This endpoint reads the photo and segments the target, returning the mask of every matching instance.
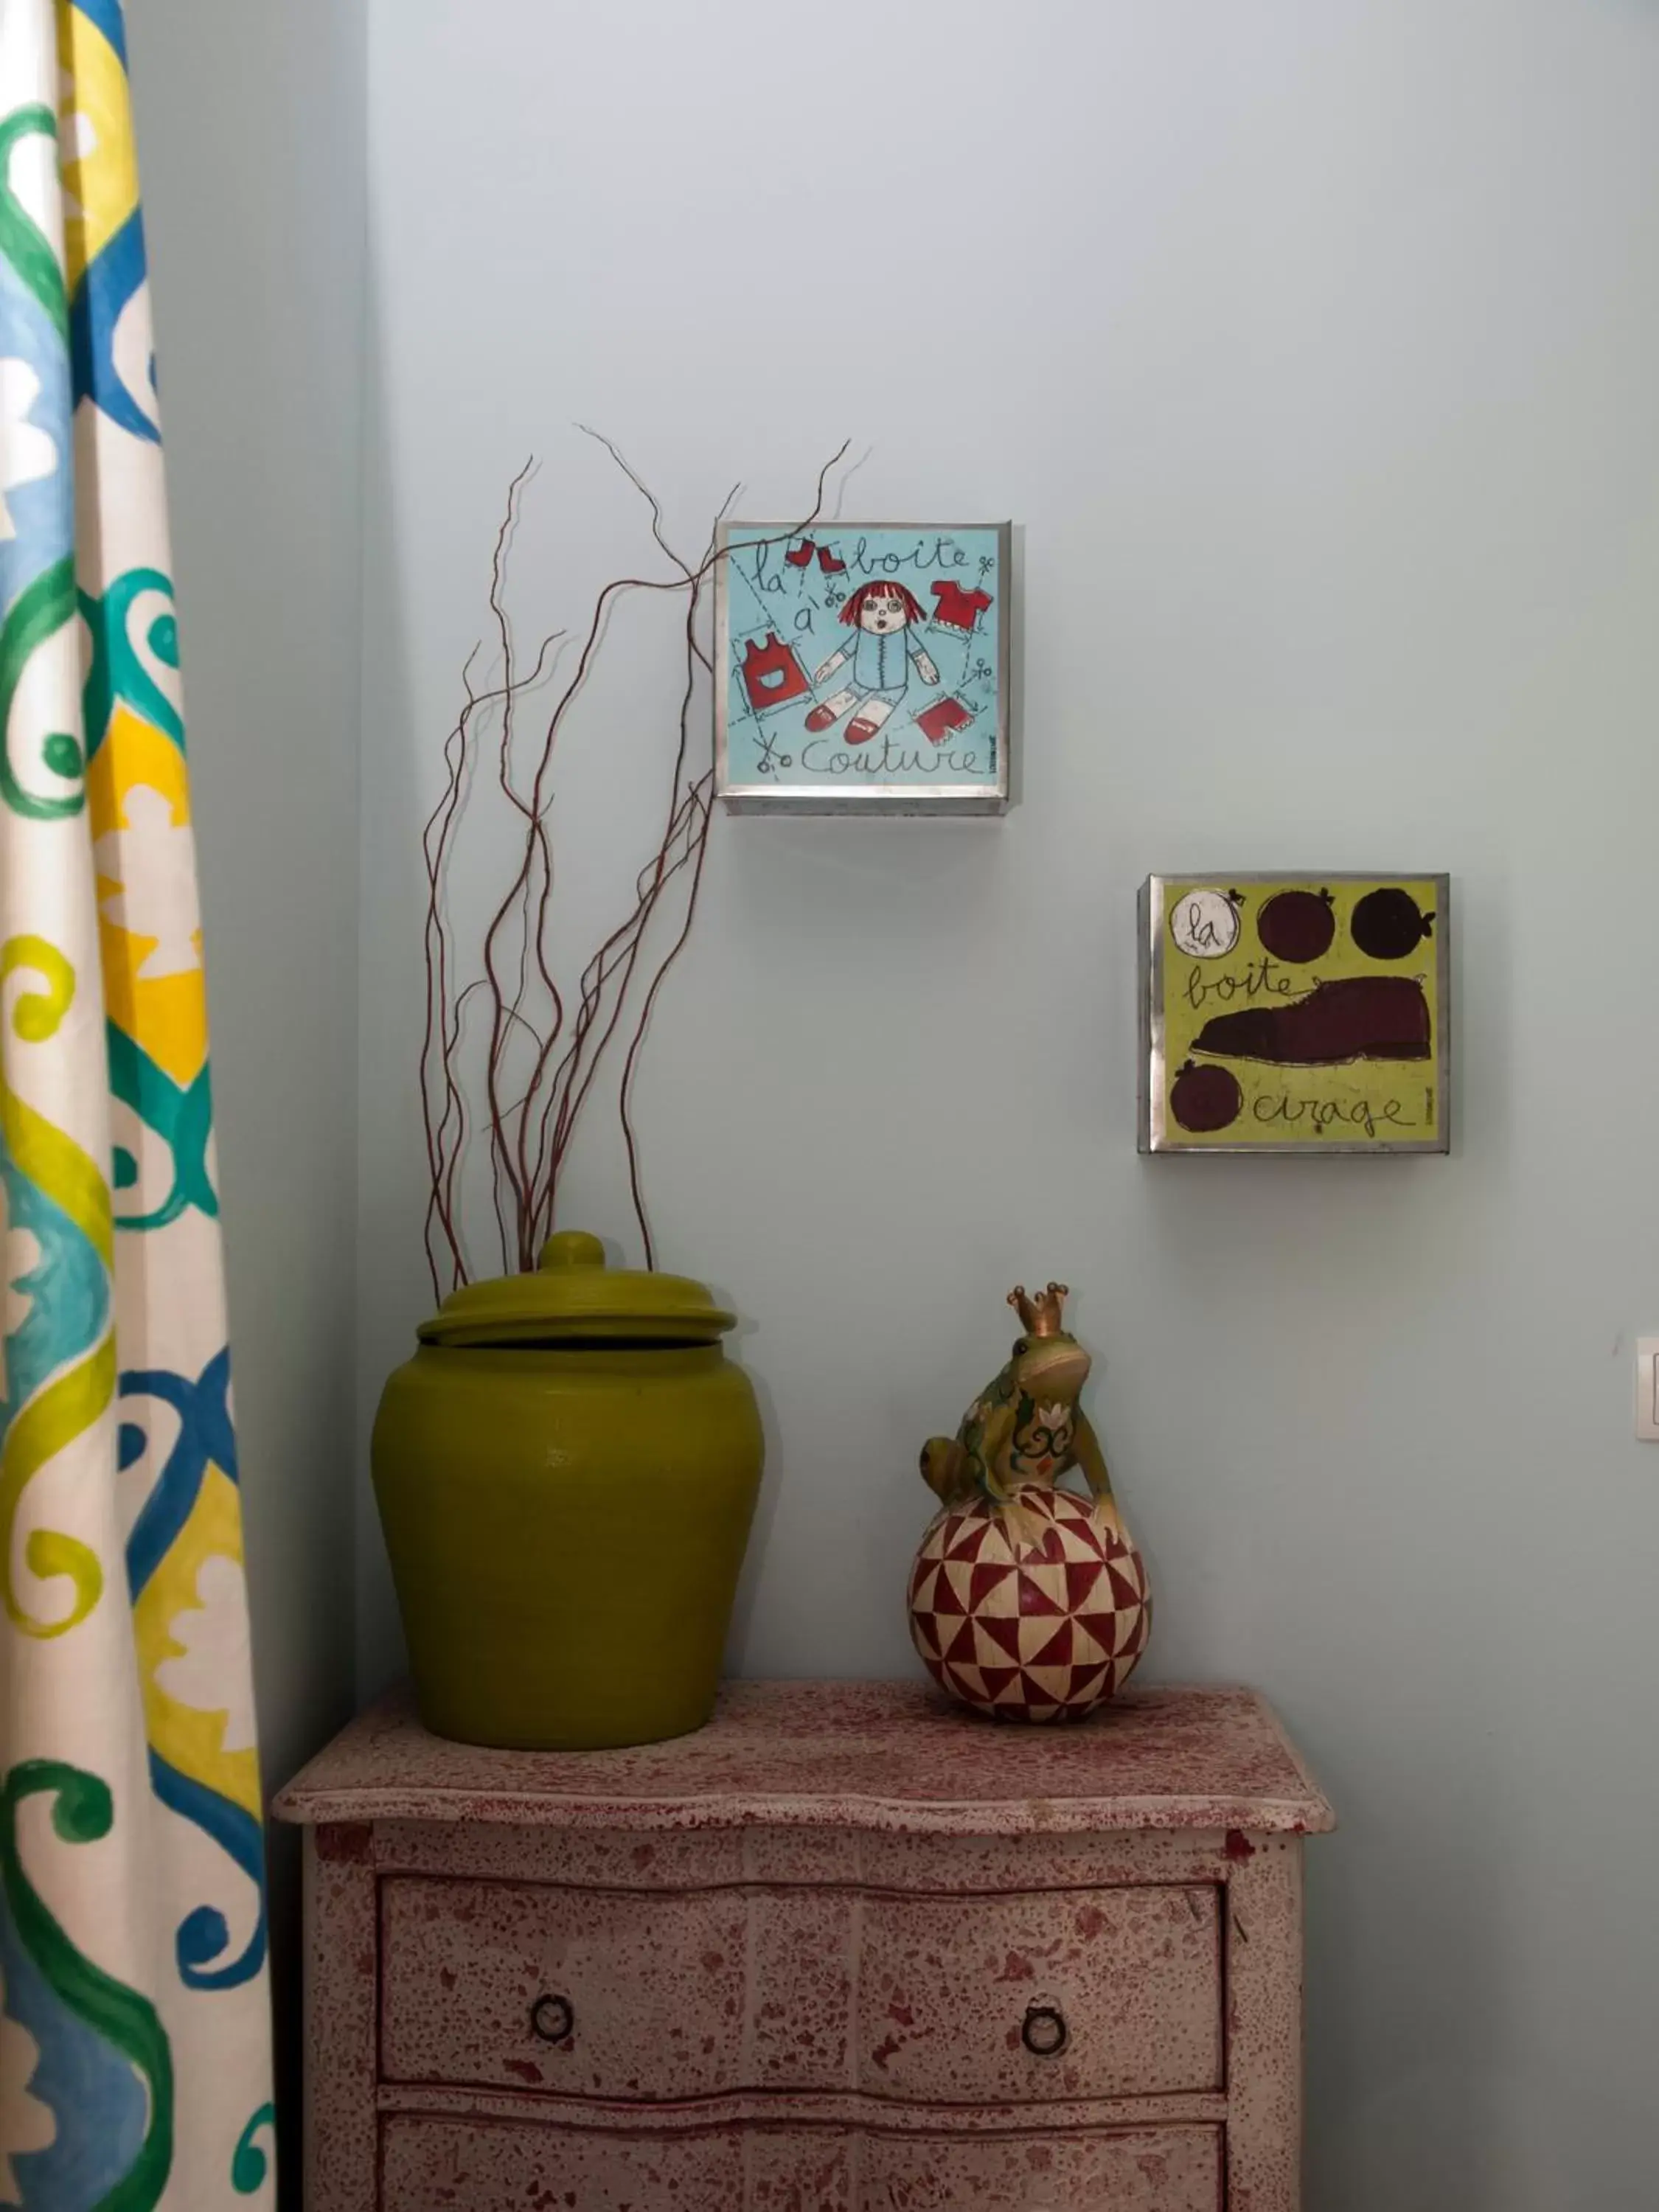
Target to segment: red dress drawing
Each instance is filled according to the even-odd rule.
[[[752,637],[746,641],[740,672],[751,709],[757,714],[769,713],[809,692],[810,684],[792,647],[769,631],[763,647]]]
[[[954,581],[936,581],[929,587],[937,602],[933,619],[936,624],[970,635],[979,615],[993,605],[992,596],[981,590],[965,591]]]

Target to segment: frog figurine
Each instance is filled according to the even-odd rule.
[[[1023,1327],[1007,1364],[969,1407],[954,1438],[932,1437],[921,1451],[921,1474],[941,1502],[914,1562],[908,1595],[912,1640],[937,1682],[963,1703],[998,1718],[1037,1721],[1081,1719],[1115,1692],[1132,1673],[1149,1639],[1152,1605],[1144,1565],[1123,1522],[1098,1440],[1079,1401],[1091,1365],[1089,1353],[1062,1325],[1066,1285],[1053,1283],[1029,1297],[1021,1285],[1008,1295]],[[1059,1482],[1075,1468],[1088,1486],[1088,1498]]]

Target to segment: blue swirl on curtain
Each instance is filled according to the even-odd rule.
[[[179,1417],[179,1435],[129,1536],[126,1558],[130,1589],[135,1603],[188,1522],[210,1462],[217,1464],[234,1483],[239,1480],[235,1440],[228,1401],[231,1364],[228,1346],[215,1355],[196,1382],[168,1370],[127,1370],[118,1379],[121,1399],[149,1398],[171,1407]],[[220,1966],[231,1939],[224,1916],[212,1906],[202,1905],[190,1912],[176,1931],[175,1949],[181,1978],[191,1989],[223,1989],[250,1980],[263,1966],[267,1947],[267,1911],[262,1832],[248,1812],[179,1771],[151,1747],[149,1754],[151,1785],[160,1802],[198,1827],[222,1849],[254,1885],[260,1906],[254,1932],[241,1954]],[[146,1432],[137,1422],[124,1421],[119,1429],[119,1461],[123,1470],[135,1463],[145,1449]]]
[[[155,419],[140,406],[124,380],[113,356],[115,332],[122,313],[146,279],[146,259],[141,210],[136,209],[87,266],[70,302],[70,334],[75,393],[94,397],[100,410],[136,436],[159,445],[161,438]]]
[[[228,1346],[216,1353],[195,1382],[171,1370],[123,1370],[118,1380],[121,1399],[147,1397],[171,1406],[179,1416],[179,1431],[169,1456],[135,1522],[127,1543],[126,1559],[130,1590],[135,1603],[190,1518],[210,1462],[216,1462],[233,1483],[239,1481],[235,1436],[228,1403],[231,1362]],[[122,1422],[119,1433],[119,1463],[123,1472],[142,1455],[147,1440],[143,1428],[135,1422]]]
[[[191,1821],[220,1846],[255,1886],[259,1905],[257,1925],[241,1954],[216,1968],[210,1963],[223,1957],[230,1941],[228,1923],[217,1908],[204,1905],[191,1911],[176,1931],[175,1951],[181,1978],[188,1987],[204,1990],[228,1989],[253,1978],[264,1963],[267,1947],[267,1918],[263,1839],[259,1824],[246,1811],[173,1767],[151,1747],[148,1758],[154,1794],[169,1809]]]
[[[94,2207],[106,2204],[141,2150],[146,2129],[146,2087],[125,2052],[114,2047],[55,1992],[21,1942],[9,1909],[0,1909],[0,1963],[5,1983],[4,2015],[21,2026],[34,2040],[40,2056],[26,2085],[29,2094],[53,2114],[58,2124],[53,2141],[39,2150],[12,2150],[11,2161],[24,2207]]]

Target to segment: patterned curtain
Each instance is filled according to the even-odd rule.
[[[0,2203],[64,2212],[222,2206],[270,2196],[274,2179],[260,1808],[210,1127],[203,970],[147,283],[119,0],[0,0],[0,1125],[5,1268],[0,1503]]]

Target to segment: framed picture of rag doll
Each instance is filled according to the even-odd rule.
[[[1010,801],[1009,636],[1012,524],[927,525],[835,521],[808,527],[730,521],[720,527],[715,574],[716,638],[714,694],[717,790],[733,812],[887,814],[1001,814]]]

